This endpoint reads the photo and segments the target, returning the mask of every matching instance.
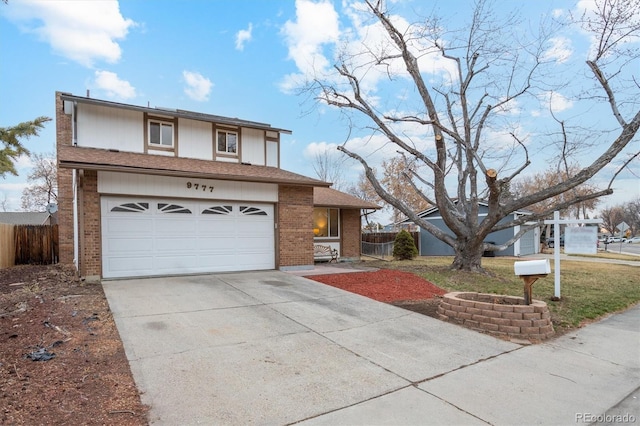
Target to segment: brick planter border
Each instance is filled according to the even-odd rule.
[[[525,305],[524,298],[520,297],[469,292],[453,292],[444,295],[437,309],[440,319],[457,323],[469,328],[502,337],[517,338],[529,340],[544,340],[554,335],[550,313],[546,303],[534,299],[530,305]]]

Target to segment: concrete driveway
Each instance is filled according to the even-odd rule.
[[[233,424],[281,425],[300,422],[304,424],[567,424],[576,422],[576,412],[601,414],[634,392],[640,383],[638,324],[640,309],[635,309],[612,326],[590,328],[589,340],[571,335],[548,344],[525,347],[475,332],[283,272],[267,271],[211,275],[107,281],[103,285],[144,404],[149,404],[152,425]],[[615,345],[600,339],[622,339]]]

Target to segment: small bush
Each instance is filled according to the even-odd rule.
[[[402,230],[397,234],[394,242],[393,253],[394,258],[398,260],[408,260],[412,259],[418,255],[418,250],[415,245],[413,238],[410,233],[405,230]]]

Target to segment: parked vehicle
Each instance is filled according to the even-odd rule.
[[[619,237],[609,237],[607,241],[607,243],[610,243],[623,242],[624,239]]]
[[[635,236],[637,237],[633,237],[626,240],[627,243],[640,243],[640,236]]]
[[[547,244],[549,248],[554,248],[555,246],[555,241],[554,237],[552,237],[548,239]],[[564,237],[564,236],[560,236],[560,247],[564,247],[564,242],[565,244]]]

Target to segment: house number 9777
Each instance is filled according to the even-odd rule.
[[[208,190],[209,192],[213,192],[214,188],[214,186],[210,186],[203,184],[197,183],[193,183],[189,181],[189,182],[186,183],[187,189],[191,189],[193,190],[205,192]]]

